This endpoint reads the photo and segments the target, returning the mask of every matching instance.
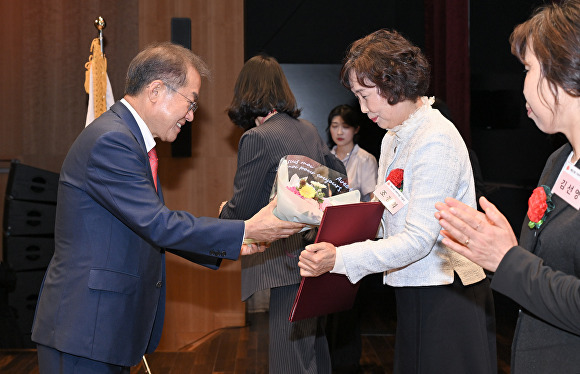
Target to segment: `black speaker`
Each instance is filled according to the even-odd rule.
[[[19,348],[23,348],[23,337],[18,327],[15,315],[13,310],[8,303],[8,294],[14,291],[16,283],[16,275],[14,271],[7,266],[8,265],[0,261],[0,349]]]
[[[191,50],[191,18],[171,18],[171,41]],[[192,126],[190,122],[187,122],[181,129],[180,133],[176,139],[171,145],[171,151],[172,157],[191,157],[192,153],[191,149],[192,147]]]
[[[25,201],[15,200],[5,200],[4,225],[4,236],[24,236],[47,235],[53,235],[55,222],[56,209],[56,205]]]
[[[23,343],[25,348],[33,348],[34,344],[30,340],[31,330],[35,311],[42,281],[44,277],[45,271],[42,270],[38,271],[29,271],[17,272],[16,288],[14,292],[8,294],[9,305],[14,314],[19,330],[23,337]]]
[[[6,192],[6,197],[9,199],[55,203],[57,199],[57,194],[59,175],[53,172],[22,164],[17,161],[12,161],[11,163]]]
[[[54,253],[54,238],[32,237],[25,237],[7,236],[4,241],[3,253],[4,261],[10,265],[10,267],[16,271],[39,270],[46,269]]]
[[[31,340],[31,329],[37,301],[42,281],[47,267],[54,252],[54,234],[59,174],[23,164],[12,160],[6,190],[3,221],[3,260],[10,268],[14,276],[14,285],[2,286],[8,293],[8,309],[2,313],[16,321],[9,326],[3,325],[0,328],[10,334],[11,338],[2,340],[2,345],[8,345],[14,348],[34,348],[35,344]]]

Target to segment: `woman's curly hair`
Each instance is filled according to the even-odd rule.
[[[429,85],[430,75],[430,65],[421,50],[396,31],[381,29],[353,43],[344,60],[340,75],[342,84],[347,88],[351,88],[350,76],[353,72],[358,82],[362,87],[377,87],[381,96],[385,97],[390,105],[406,100],[414,100],[426,94]]]

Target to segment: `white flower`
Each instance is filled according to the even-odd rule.
[[[316,181],[311,181],[311,185],[317,189],[325,189],[326,187],[327,186]]]

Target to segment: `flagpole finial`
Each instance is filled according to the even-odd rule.
[[[104,19],[100,16],[94,21],[94,26],[100,31],[98,32],[102,32],[102,30],[106,27],[106,23]]]
[[[99,38],[100,42],[101,52],[104,53],[103,44],[103,30],[106,26],[106,23],[104,19],[100,16],[94,21],[94,26],[98,29],[99,33]]]

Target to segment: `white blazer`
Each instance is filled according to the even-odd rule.
[[[476,205],[473,174],[466,146],[455,126],[431,106],[433,98],[422,97],[423,105],[402,124],[387,132],[382,142],[377,185],[383,184],[391,170],[399,168],[404,169],[403,194],[409,202],[394,215],[385,209],[382,221],[382,239],[356,243],[337,248],[337,256],[341,256],[348,277],[353,284],[370,273],[385,272],[385,283],[394,286],[426,286],[452,284],[455,271],[465,286],[486,278],[482,268],[442,245],[439,222],[434,216],[436,202],[442,202],[446,197],[451,196],[473,207]]]

